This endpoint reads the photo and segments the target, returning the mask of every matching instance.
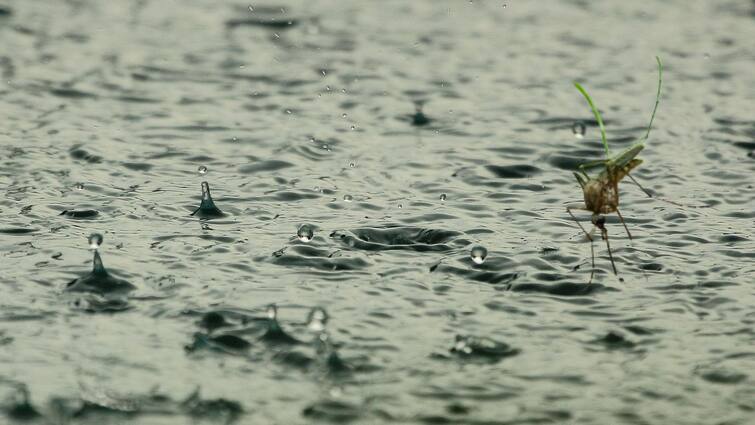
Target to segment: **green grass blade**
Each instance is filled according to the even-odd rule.
[[[598,123],[601,133],[602,140],[605,150],[607,157],[610,157],[610,154],[607,142],[606,134],[604,125],[600,114],[598,110],[595,106],[591,98],[582,86],[578,83],[574,82],[575,87],[579,90],[586,99]]]
[[[656,56],[656,58],[658,65],[658,72],[659,76],[657,92],[655,105],[652,113],[650,121],[647,128],[647,131],[641,142],[643,142],[648,139],[654,119],[660,100],[662,81],[662,72],[663,66],[660,57]]]

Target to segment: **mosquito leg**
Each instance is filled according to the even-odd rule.
[[[631,240],[633,239],[631,234],[623,218],[617,207],[616,212],[623,226],[624,227],[629,239]]]
[[[627,173],[627,176],[644,192],[648,197],[653,198],[653,195],[641,185],[637,181],[631,174]]]
[[[601,230],[602,236],[606,243],[610,261],[615,275],[619,275],[618,274],[612,254],[609,241],[607,230],[604,225],[603,227],[602,225]]]
[[[567,206],[566,209],[568,213],[578,225],[590,241],[594,240],[593,239],[590,234],[586,231],[582,225],[573,214],[571,211],[572,208]]]
[[[590,238],[591,256],[592,265],[590,278],[587,284],[591,284],[592,281],[594,276],[595,268],[595,263],[594,244],[592,238]]]

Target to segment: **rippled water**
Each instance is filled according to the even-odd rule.
[[[415,423],[750,424],[755,410],[755,247],[752,231],[755,220],[754,3],[747,1],[588,2],[584,1],[290,1],[253,4],[201,1],[5,1],[0,3],[1,146],[0,275],[0,422],[75,423]],[[595,121],[571,81],[583,82],[603,112],[612,149],[624,148],[642,135],[653,105],[656,83],[655,54],[665,60],[664,91],[654,129],[634,176],[659,199],[650,199],[628,182],[622,182],[622,212],[635,239],[629,241],[614,214],[607,223],[619,276],[614,277],[603,241],[595,242],[597,274],[589,286],[590,247],[564,207],[582,196],[571,172],[580,163],[604,155]],[[125,280],[137,289],[98,294],[71,290],[105,278],[94,272],[87,237],[96,231],[105,237],[99,251],[110,278]],[[200,182],[207,181],[223,217],[204,220],[192,214],[200,204]],[[584,139],[574,135],[575,122],[586,123]]]

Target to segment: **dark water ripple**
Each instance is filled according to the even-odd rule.
[[[755,295],[750,284],[755,272],[752,88],[752,4],[732,1],[693,4],[559,1],[533,2],[339,2],[332,0],[229,5],[199,0],[174,4],[152,0],[104,3],[85,0],[64,2],[0,1],[0,88],[3,123],[0,127],[0,286],[0,423],[411,423],[526,424],[749,423],[753,410]],[[607,227],[619,276],[613,275],[604,241],[595,240],[595,279],[589,286],[590,246],[564,207],[582,198],[572,172],[582,161],[605,157],[596,121],[571,83],[574,79],[587,87],[603,114],[613,153],[641,138],[653,104],[656,53],[665,63],[663,98],[639,168],[631,173],[656,199],[623,180],[620,209],[633,236],[629,241],[616,215],[608,216]],[[110,274],[134,286],[124,297],[101,291],[65,292],[66,282],[92,280],[88,234],[103,233],[102,256]],[[223,218],[189,216],[199,206],[201,181],[208,181]],[[316,305],[328,311],[327,338],[310,329],[308,315]],[[488,248],[486,261],[476,265],[469,253],[476,244]],[[311,241],[296,238],[301,224],[314,226]],[[278,304],[277,328],[271,325],[265,308]],[[584,138],[574,137],[574,122],[585,124]],[[576,214],[589,227],[589,213]]]

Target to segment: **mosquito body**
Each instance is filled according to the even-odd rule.
[[[583,94],[591,108],[599,125],[607,159],[590,162],[580,165],[578,170],[574,174],[583,192],[584,205],[579,207],[567,207],[567,211],[590,241],[591,246],[592,268],[590,278],[591,283],[594,275],[595,267],[593,240],[591,233],[587,231],[572,213],[572,209],[579,209],[588,211],[592,213],[591,221],[594,227],[600,230],[602,239],[605,240],[614,274],[618,274],[612,255],[607,230],[605,226],[605,214],[616,213],[631,241],[632,236],[619,210],[620,197],[618,185],[624,177],[628,177],[649,196],[650,195],[629,173],[643,162],[637,155],[644,149],[660,99],[662,75],[662,65],[660,58],[656,57],[659,71],[659,80],[655,106],[645,136],[636,143],[618,154],[611,157],[606,138],[605,128],[600,114],[589,95],[578,83],[574,83],[577,89]],[[602,167],[602,171],[597,176],[591,177],[586,170]]]

